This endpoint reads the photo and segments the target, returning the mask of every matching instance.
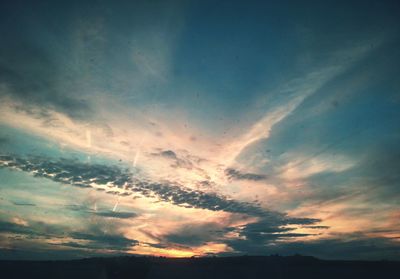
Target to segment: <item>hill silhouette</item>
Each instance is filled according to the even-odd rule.
[[[63,261],[0,261],[1,278],[22,278],[26,279],[47,278],[71,279],[88,278],[103,278],[107,279],[116,278],[172,278],[176,279],[183,278],[217,278],[221,279],[228,278],[336,278],[397,278],[400,273],[400,262],[392,261],[342,261],[322,260],[312,257],[295,255],[286,257],[278,256],[254,256],[187,258],[177,259],[167,258],[127,256],[110,258],[93,258],[77,260]]]

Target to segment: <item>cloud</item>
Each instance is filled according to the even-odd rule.
[[[290,255],[296,253],[307,255],[312,255],[324,259],[347,259],[351,260],[358,259],[369,260],[398,259],[400,256],[400,242],[389,239],[376,237],[376,238],[367,237],[361,233],[354,233],[356,234],[338,235],[331,239],[324,239],[316,241],[286,243],[273,247],[269,247],[271,253],[276,253],[284,255]]]
[[[284,213],[265,209],[256,204],[242,201],[233,200],[221,195],[186,188],[179,184],[166,181],[151,181],[118,166],[89,163],[83,163],[77,160],[63,159],[54,160],[47,157],[32,156],[23,158],[12,155],[1,155],[0,160],[0,166],[28,172],[35,176],[50,179],[54,181],[79,187],[101,189],[106,193],[113,195],[135,196],[139,194],[143,197],[155,199],[162,202],[166,202],[183,208],[204,209],[212,211],[222,211],[247,215],[255,219],[250,224],[221,226],[221,224],[214,223],[202,224],[190,223],[165,234],[158,235],[157,243],[161,245],[182,245],[186,247],[200,247],[209,242],[216,241],[239,251],[243,247],[266,247],[272,243],[279,241],[291,239],[301,239],[315,234],[299,232],[295,229],[304,226],[316,226],[322,220],[314,218],[293,218]],[[83,239],[93,237],[91,245],[79,243],[68,243],[69,247],[78,248],[83,245],[96,249],[100,240],[105,242],[104,246],[112,249],[112,243],[129,244],[135,245],[127,240],[115,240],[112,236],[104,239],[96,239],[97,233],[90,232],[85,235],[74,234],[70,237]],[[74,205],[67,208],[105,218],[126,219],[137,217],[135,213],[127,212],[116,212],[108,210],[91,210],[84,206]],[[237,176],[241,175],[247,179],[255,177],[239,172],[230,172]],[[167,152],[167,157],[176,158],[175,152]]]
[[[192,161],[186,156],[186,158],[184,158],[178,157],[178,156],[174,151],[170,150],[163,150],[157,153],[151,153],[151,155],[161,157],[171,161],[172,162],[171,167],[176,168],[182,168],[190,170],[194,168],[195,167]]]
[[[304,226],[305,228],[316,229],[328,229],[331,227],[327,226]]]
[[[70,205],[66,205],[65,208],[73,211],[77,211],[83,213],[91,214],[97,216],[108,218],[127,219],[134,218],[138,216],[138,214],[133,212],[123,211],[105,210],[93,209],[86,207],[88,206],[72,204]]]
[[[18,220],[13,219],[9,221],[0,220],[0,234],[10,235],[14,238],[31,239],[29,240],[35,239],[39,239],[44,240],[54,238],[59,238],[63,236],[65,232],[65,227],[58,225],[51,225],[41,222],[29,221],[31,222],[21,222]]]
[[[251,251],[255,247],[260,250],[264,250],[269,244],[274,243],[278,240],[292,238],[300,238],[312,235],[308,233],[300,233],[294,232],[296,228],[292,225],[311,225],[321,221],[317,219],[303,218],[290,218],[284,215],[270,214],[269,216],[265,216],[256,222],[248,224],[236,230],[241,238],[237,240],[228,240],[227,244],[237,251]],[[249,247],[249,249],[244,249],[236,246],[236,245]],[[291,224],[291,227],[287,226]]]
[[[108,234],[100,233],[88,233],[74,232],[69,234],[74,240],[85,240],[90,242],[81,245],[81,244],[71,243],[63,243],[62,245],[68,246],[75,245],[75,247],[80,247],[88,249],[106,249],[122,251],[131,249],[133,246],[138,245],[139,242],[135,240],[129,239],[123,236],[119,235]]]
[[[122,170],[115,166],[82,163],[75,160],[62,159],[57,161],[53,161],[48,158],[38,157],[33,157],[26,159],[6,155],[0,156],[0,167],[5,167],[17,169],[32,173],[34,176],[47,178],[60,183],[69,184],[79,187],[104,189],[106,193],[120,195],[129,195],[134,193],[138,193],[146,197],[156,198],[160,201],[168,202],[178,206],[185,207],[205,209],[216,211],[224,210],[223,211],[255,215],[260,215],[264,214],[264,210],[259,207],[246,202],[235,201],[216,194],[189,189],[173,183],[167,182],[150,182],[136,178],[127,170]]]
[[[18,202],[12,201],[13,204],[19,206],[36,206],[36,204],[24,202]]]
[[[104,217],[113,218],[126,219],[133,218],[137,216],[137,214],[132,212],[128,212],[112,211],[98,211],[93,213],[95,214],[95,215]]]
[[[3,221],[0,220],[0,233],[10,233],[25,234],[29,235],[33,233],[35,232],[30,228],[26,226],[19,224],[11,222]]]
[[[9,143],[10,141],[8,137],[2,137],[1,135],[0,140],[0,146],[3,145],[5,145]]]
[[[163,151],[159,153],[159,155],[164,157],[173,159],[177,159],[177,157],[175,153],[176,152],[174,152],[170,150],[165,150],[167,151]]]
[[[225,171],[226,176],[230,179],[233,180],[244,180],[259,181],[264,180],[268,177],[267,176],[262,174],[248,173],[242,172],[233,168],[227,168]]]
[[[183,245],[192,246],[199,246],[204,244],[210,241],[221,241],[223,234],[228,231],[232,231],[234,228],[224,228],[221,224],[212,222],[205,222],[207,223],[197,224],[193,223],[185,225],[179,228],[172,233],[164,236],[163,240],[167,243],[179,244]]]
[[[226,220],[228,222],[210,222],[198,223],[193,221],[177,228],[173,231],[166,234],[158,238],[159,243],[165,247],[177,245],[182,245],[186,247],[199,247],[211,242],[221,243],[238,251],[236,245],[250,247],[256,247],[265,254],[267,250],[268,245],[278,244],[283,241],[298,241],[307,237],[314,236],[314,233],[298,232],[296,228],[312,226],[320,221],[319,219],[299,218],[294,218],[290,217],[285,214],[276,212],[270,212],[250,222],[248,220],[242,223],[237,223]]]
[[[289,224],[293,226],[294,224],[304,226],[302,225],[312,224],[319,221],[315,219],[302,219],[290,218],[286,216],[275,213],[263,217],[256,221],[245,225],[231,226],[225,224],[209,222],[199,224],[193,223],[187,224],[168,234],[162,238],[162,243],[175,244],[190,246],[201,246],[208,242],[213,241],[224,243],[234,248],[232,244],[237,242],[241,243],[242,239],[245,245],[252,246],[263,247],[265,253],[267,245],[283,240],[306,237],[313,234],[307,233],[300,233],[294,232],[295,228],[286,226]],[[233,234],[236,236],[232,238]]]
[[[328,239],[323,239],[315,241],[280,242],[279,245],[270,245],[264,246],[260,245],[256,242],[251,242],[243,240],[235,240],[229,241],[229,245],[234,249],[236,255],[238,253],[252,255],[268,255],[272,254],[289,255],[297,254],[310,255],[323,259],[328,259],[335,260],[339,259],[344,260],[375,260],[390,259],[397,260],[400,256],[400,246],[399,242],[384,238],[370,238],[360,234],[354,235],[338,235],[334,238]]]
[[[0,157],[1,166],[21,170],[32,173],[36,176],[43,177],[62,183],[74,185],[80,187],[92,187],[98,189],[104,189],[105,193],[120,195],[140,194],[144,197],[152,198],[184,208],[206,209],[212,211],[222,211],[233,213],[245,214],[250,216],[254,216],[258,219],[251,224],[245,225],[239,229],[227,228],[231,231],[235,230],[241,236],[251,242],[260,241],[257,245],[263,245],[269,242],[284,238],[291,238],[307,236],[309,234],[301,234],[292,231],[299,226],[317,224],[321,220],[308,218],[293,218],[284,213],[264,209],[251,203],[229,199],[221,195],[188,189],[182,186],[165,181],[161,182],[150,182],[144,179],[140,179],[128,171],[115,166],[109,166],[97,164],[87,164],[74,160],[63,159],[56,161],[41,157],[21,158],[5,155]],[[191,227],[182,228],[181,232],[177,231],[166,237],[165,241],[191,245],[207,242],[204,236],[212,226],[198,226],[192,223]],[[102,217],[125,218],[131,218],[137,215],[125,212],[97,211],[91,213]],[[192,241],[184,235],[190,232],[193,236]],[[81,206],[76,207],[72,206],[72,210],[82,210]],[[294,228],[287,229],[282,227],[290,225]],[[218,240],[220,234],[212,233]],[[221,230],[227,232],[226,228],[217,228]],[[82,209],[87,212],[87,207]],[[213,231],[218,229],[214,226]]]
[[[277,96],[287,96],[285,100],[274,104],[276,105],[269,108],[265,114],[249,128],[247,132],[242,135],[228,144],[224,154],[224,158],[222,158],[226,165],[230,165],[251,145],[258,141],[268,139],[270,136],[273,128],[289,116],[301,105],[304,100],[316,92],[327,82],[338,74],[343,68],[342,66],[332,65],[310,73],[304,76],[290,80],[282,87],[276,89]]]
[[[63,113],[74,119],[90,119],[94,112],[93,109],[87,100],[67,94],[66,89],[60,89],[56,83],[57,77],[57,70],[55,65],[47,59],[46,55],[40,51],[42,50],[34,49],[30,46],[25,46],[25,50],[11,49],[0,51],[1,56],[18,57],[17,62],[21,59],[20,63],[10,62],[6,62],[9,58],[3,59],[0,68],[0,82],[1,86],[0,93],[1,97],[8,97],[24,104],[16,109],[23,110],[29,114],[33,105],[40,105],[42,113],[48,110],[55,110]]]
[[[27,224],[21,224],[4,221],[0,221],[0,234],[4,234],[11,235],[22,243],[22,240],[35,240],[44,243],[74,248],[101,250],[127,251],[139,243],[137,240],[127,238],[113,230],[111,232],[104,225],[100,223],[88,226],[85,230],[77,231],[62,225],[54,224],[46,224],[42,222],[34,222],[32,221]],[[112,226],[112,224],[107,224],[107,226]]]

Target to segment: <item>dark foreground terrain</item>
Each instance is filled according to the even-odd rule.
[[[333,278],[337,279],[352,278],[400,278],[400,262],[382,261],[371,262],[363,261],[329,261],[321,260],[311,257],[298,256],[284,257],[277,256],[261,257],[242,257],[200,258],[177,259],[133,257],[99,258],[65,261],[0,261],[1,278],[22,278],[26,279],[41,278],[66,278],[70,279],[87,278],[170,278],[178,279],[183,278],[193,279],[198,278],[306,278]]]

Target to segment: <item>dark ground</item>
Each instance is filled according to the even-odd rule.
[[[172,278],[176,279],[183,278],[193,279],[198,278],[289,278],[333,278],[337,279],[352,278],[378,278],[382,279],[391,278],[400,278],[400,262],[386,261],[331,261],[319,260],[313,257],[297,256],[286,257],[274,256],[258,257],[245,256],[241,257],[199,258],[176,259],[137,257],[98,258],[67,261],[0,261],[0,278],[22,278],[26,279],[41,278],[67,278],[71,279],[86,278]]]

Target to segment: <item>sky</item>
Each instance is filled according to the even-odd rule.
[[[69,259],[95,256],[148,255],[169,257],[304,254],[326,259],[361,259],[365,260],[400,259],[400,82],[398,78],[400,57],[400,5],[394,1],[0,1],[0,259]]]

